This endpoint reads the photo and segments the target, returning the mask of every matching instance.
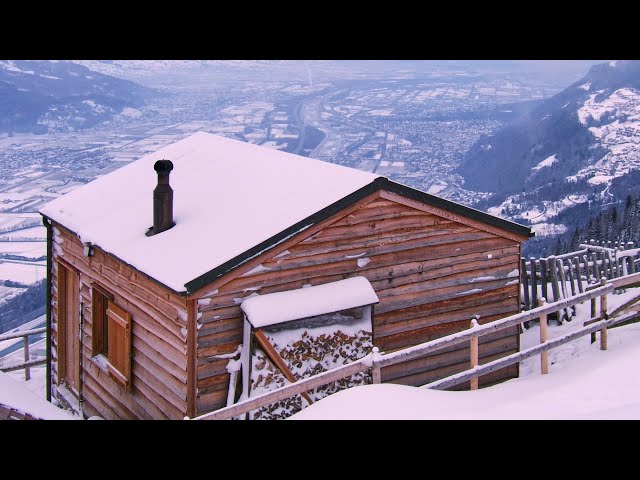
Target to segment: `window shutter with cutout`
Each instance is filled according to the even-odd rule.
[[[131,391],[131,315],[111,301],[108,301],[107,314],[109,324],[108,329],[108,372],[114,379],[124,387],[126,391]]]

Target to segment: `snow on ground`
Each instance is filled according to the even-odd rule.
[[[599,341],[591,345],[589,335],[549,351],[550,374],[539,375],[540,357],[536,356],[521,363],[520,377],[494,386],[474,391],[439,391],[400,385],[385,384],[360,386],[329,396],[290,418],[303,420],[308,419],[640,419],[640,369],[636,368],[640,361],[640,323],[609,330],[608,351],[599,351]],[[555,338],[582,327],[582,323],[589,317],[590,302],[577,306],[577,318],[558,326],[549,325],[549,339]],[[539,326],[533,325],[521,337],[521,350],[539,343]],[[630,289],[622,295],[609,295],[609,311],[640,293],[639,289]]]
[[[564,224],[544,223],[538,223],[532,226],[532,231],[535,233],[536,237],[541,237],[554,235],[558,235],[566,232],[567,228]]]
[[[557,162],[556,154],[555,154],[548,157],[542,161],[536,166],[531,169],[534,171],[538,171],[542,169],[543,168],[548,167],[552,165],[556,162]]]
[[[33,368],[31,371],[33,378],[28,382],[18,381],[10,374],[0,372],[0,404],[8,406],[42,419],[55,420],[67,420],[80,419],[46,401],[44,394],[44,388],[39,388],[43,381],[46,371],[44,367],[40,368]],[[14,373],[24,375],[22,371]]]
[[[38,264],[34,263],[14,263],[6,261],[7,262],[0,262],[0,281],[9,280],[16,281],[25,284],[32,284],[46,277],[46,264],[43,262]]]

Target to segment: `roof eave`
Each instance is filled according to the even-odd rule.
[[[190,295],[269,249],[274,247],[296,234],[318,223],[371,194],[381,190],[385,190],[470,218],[513,233],[526,239],[535,236],[529,227],[497,217],[473,208],[465,206],[389,180],[384,177],[378,177],[371,183],[348,195],[246,251],[204,274],[185,284],[187,295]]]

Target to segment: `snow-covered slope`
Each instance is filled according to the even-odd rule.
[[[144,104],[146,96],[153,94],[150,90],[129,81],[92,71],[83,66],[71,62],[61,61],[36,61],[0,60],[0,131],[27,132],[45,133],[51,131],[72,131],[93,126],[98,123],[106,121],[128,109],[133,110]]]
[[[561,233],[564,229],[560,224],[568,221],[557,218],[561,213],[580,205],[570,217],[588,217],[585,213],[590,209],[622,200],[637,187],[630,176],[640,173],[640,61],[617,61],[594,66],[583,79],[530,110],[517,121],[492,137],[482,139],[471,148],[458,170],[465,178],[465,188],[496,192],[496,197],[480,208],[492,207],[491,212],[516,221],[530,221],[535,227],[536,234]]]

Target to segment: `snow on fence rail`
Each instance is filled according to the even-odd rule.
[[[7,372],[23,369],[25,370],[25,381],[30,380],[30,367],[46,364],[46,358],[42,358],[33,360],[29,360],[29,346],[28,337],[31,335],[38,335],[46,332],[46,327],[43,327],[30,330],[11,333],[0,335],[0,342],[17,338],[22,338],[23,340],[24,362],[22,363],[0,367],[0,371]]]
[[[541,344],[534,347],[483,365],[478,365],[477,349],[474,350],[477,358],[470,358],[471,369],[424,386],[424,387],[437,389],[450,387],[515,363],[541,353],[541,373],[548,373],[548,366],[545,352],[581,336],[601,330],[601,349],[606,350],[606,339],[607,327],[627,321],[638,314],[634,313],[614,319],[608,319],[606,298],[615,288],[640,282],[640,273],[615,280],[617,287],[603,279],[603,285],[568,298],[547,304],[542,298],[540,306],[484,325],[478,325],[473,316],[470,329],[388,354],[380,354],[376,348],[367,356],[357,361],[309,378],[301,379],[292,384],[195,418],[193,420],[224,420],[242,416],[251,411],[354,374],[360,372],[371,370],[374,383],[380,383],[380,368],[408,361],[443,349],[447,347],[465,342],[475,343],[481,336],[539,318],[541,326]],[[589,326],[557,339],[546,341],[546,322],[548,315],[600,296],[600,316],[591,319]],[[476,382],[472,382],[472,388],[477,388]]]
[[[521,258],[522,306],[526,311],[536,306],[540,297],[555,301],[585,292],[585,284],[598,283],[603,276],[609,280],[633,274],[640,269],[640,248],[633,249],[633,243],[603,242],[598,246],[593,239],[587,244],[580,244],[580,250],[560,255],[537,259],[532,257],[529,259]],[[559,312],[558,319],[569,318],[575,314],[575,309]]]

